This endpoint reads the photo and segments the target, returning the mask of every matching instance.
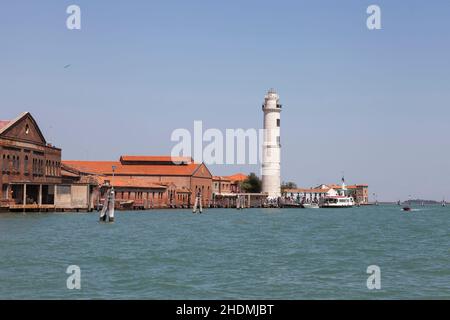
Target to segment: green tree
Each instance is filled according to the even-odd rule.
[[[262,189],[262,182],[260,178],[254,173],[250,173],[247,178],[247,179],[242,182],[241,186],[241,190],[246,193],[260,193]]]
[[[295,189],[297,188],[297,184],[293,182],[283,182],[281,186],[281,190],[283,191],[287,189]]]

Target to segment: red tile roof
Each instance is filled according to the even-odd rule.
[[[238,173],[230,176],[224,177],[230,180],[231,181],[236,182],[236,181],[240,182],[245,181],[248,177],[248,176],[242,173]]]
[[[134,188],[157,189],[166,189],[166,186],[165,186],[151,182],[145,179],[136,178],[122,177],[118,176],[120,177],[113,177],[115,178],[109,177],[99,177],[99,184],[103,184],[107,181],[109,181],[110,185],[111,185],[118,188],[123,187],[130,188]]]
[[[62,163],[78,170],[81,172],[89,174],[97,174],[112,175],[112,167],[115,166],[115,174],[118,175],[153,176],[158,176],[162,175],[167,176],[191,176],[202,165],[193,163],[180,165],[137,165],[124,165],[120,162],[116,161],[62,161]]]
[[[349,185],[345,187],[348,189],[356,189],[362,187],[367,187],[367,185]],[[334,189],[342,189],[342,186],[340,185],[327,185],[333,188]]]
[[[332,189],[337,190],[341,190],[343,186],[339,185],[330,184],[328,185],[324,185],[328,187],[324,188],[312,188],[308,189],[302,188],[290,189],[286,189],[285,192],[290,193],[326,193],[330,190]],[[356,189],[360,187],[367,187],[367,185],[350,185],[345,187],[350,190]]]
[[[309,189],[297,188],[295,189],[287,189],[283,191],[286,193],[327,193],[330,189],[331,188],[325,189],[318,188],[314,189]]]
[[[166,162],[170,164],[183,162],[184,163],[189,163],[194,162],[192,158],[188,157],[183,157],[161,156],[137,156],[123,155],[120,159],[121,162],[145,162],[149,163],[154,162],[160,162],[164,163]]]
[[[229,182],[232,180],[228,179],[228,177],[220,176],[213,176],[213,180],[218,181],[229,181]]]

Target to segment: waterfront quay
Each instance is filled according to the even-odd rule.
[[[0,121],[0,159],[1,163],[0,186],[0,211],[92,211],[100,209],[109,190],[115,189],[115,208],[119,210],[136,210],[190,208],[198,198],[203,208],[241,208],[297,206],[305,202],[317,202],[325,196],[332,196],[341,192],[341,186],[330,184],[308,189],[281,189],[278,179],[269,179],[262,175],[262,192],[251,192],[241,187],[248,178],[247,174],[239,173],[229,176],[214,176],[205,163],[197,163],[189,157],[122,155],[118,160],[99,161],[62,160],[62,149],[54,146],[46,140],[36,121],[29,112],[24,112],[14,119]],[[271,90],[267,95],[263,110],[266,118],[265,123],[274,122],[275,126],[280,124],[278,96]],[[358,204],[368,204],[368,185],[353,185],[346,189]],[[275,173],[279,175],[279,158],[276,157]],[[274,161],[264,157],[262,166],[268,161]]]

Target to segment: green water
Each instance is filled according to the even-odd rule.
[[[201,215],[194,215],[188,210],[133,212],[117,212],[115,224],[99,224],[95,214],[0,214],[0,299],[281,299],[450,299],[450,208],[425,207],[409,214],[402,212],[398,206],[374,206],[348,209],[281,209],[249,209],[242,211],[231,209],[212,209]],[[81,269],[81,290],[69,290],[66,286],[66,267],[77,264]],[[381,290],[367,290],[368,265],[378,265],[381,269]]]

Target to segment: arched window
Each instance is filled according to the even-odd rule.
[[[24,163],[24,170],[25,174],[28,174],[29,170],[28,166],[29,162],[29,160],[28,156],[25,156]]]

